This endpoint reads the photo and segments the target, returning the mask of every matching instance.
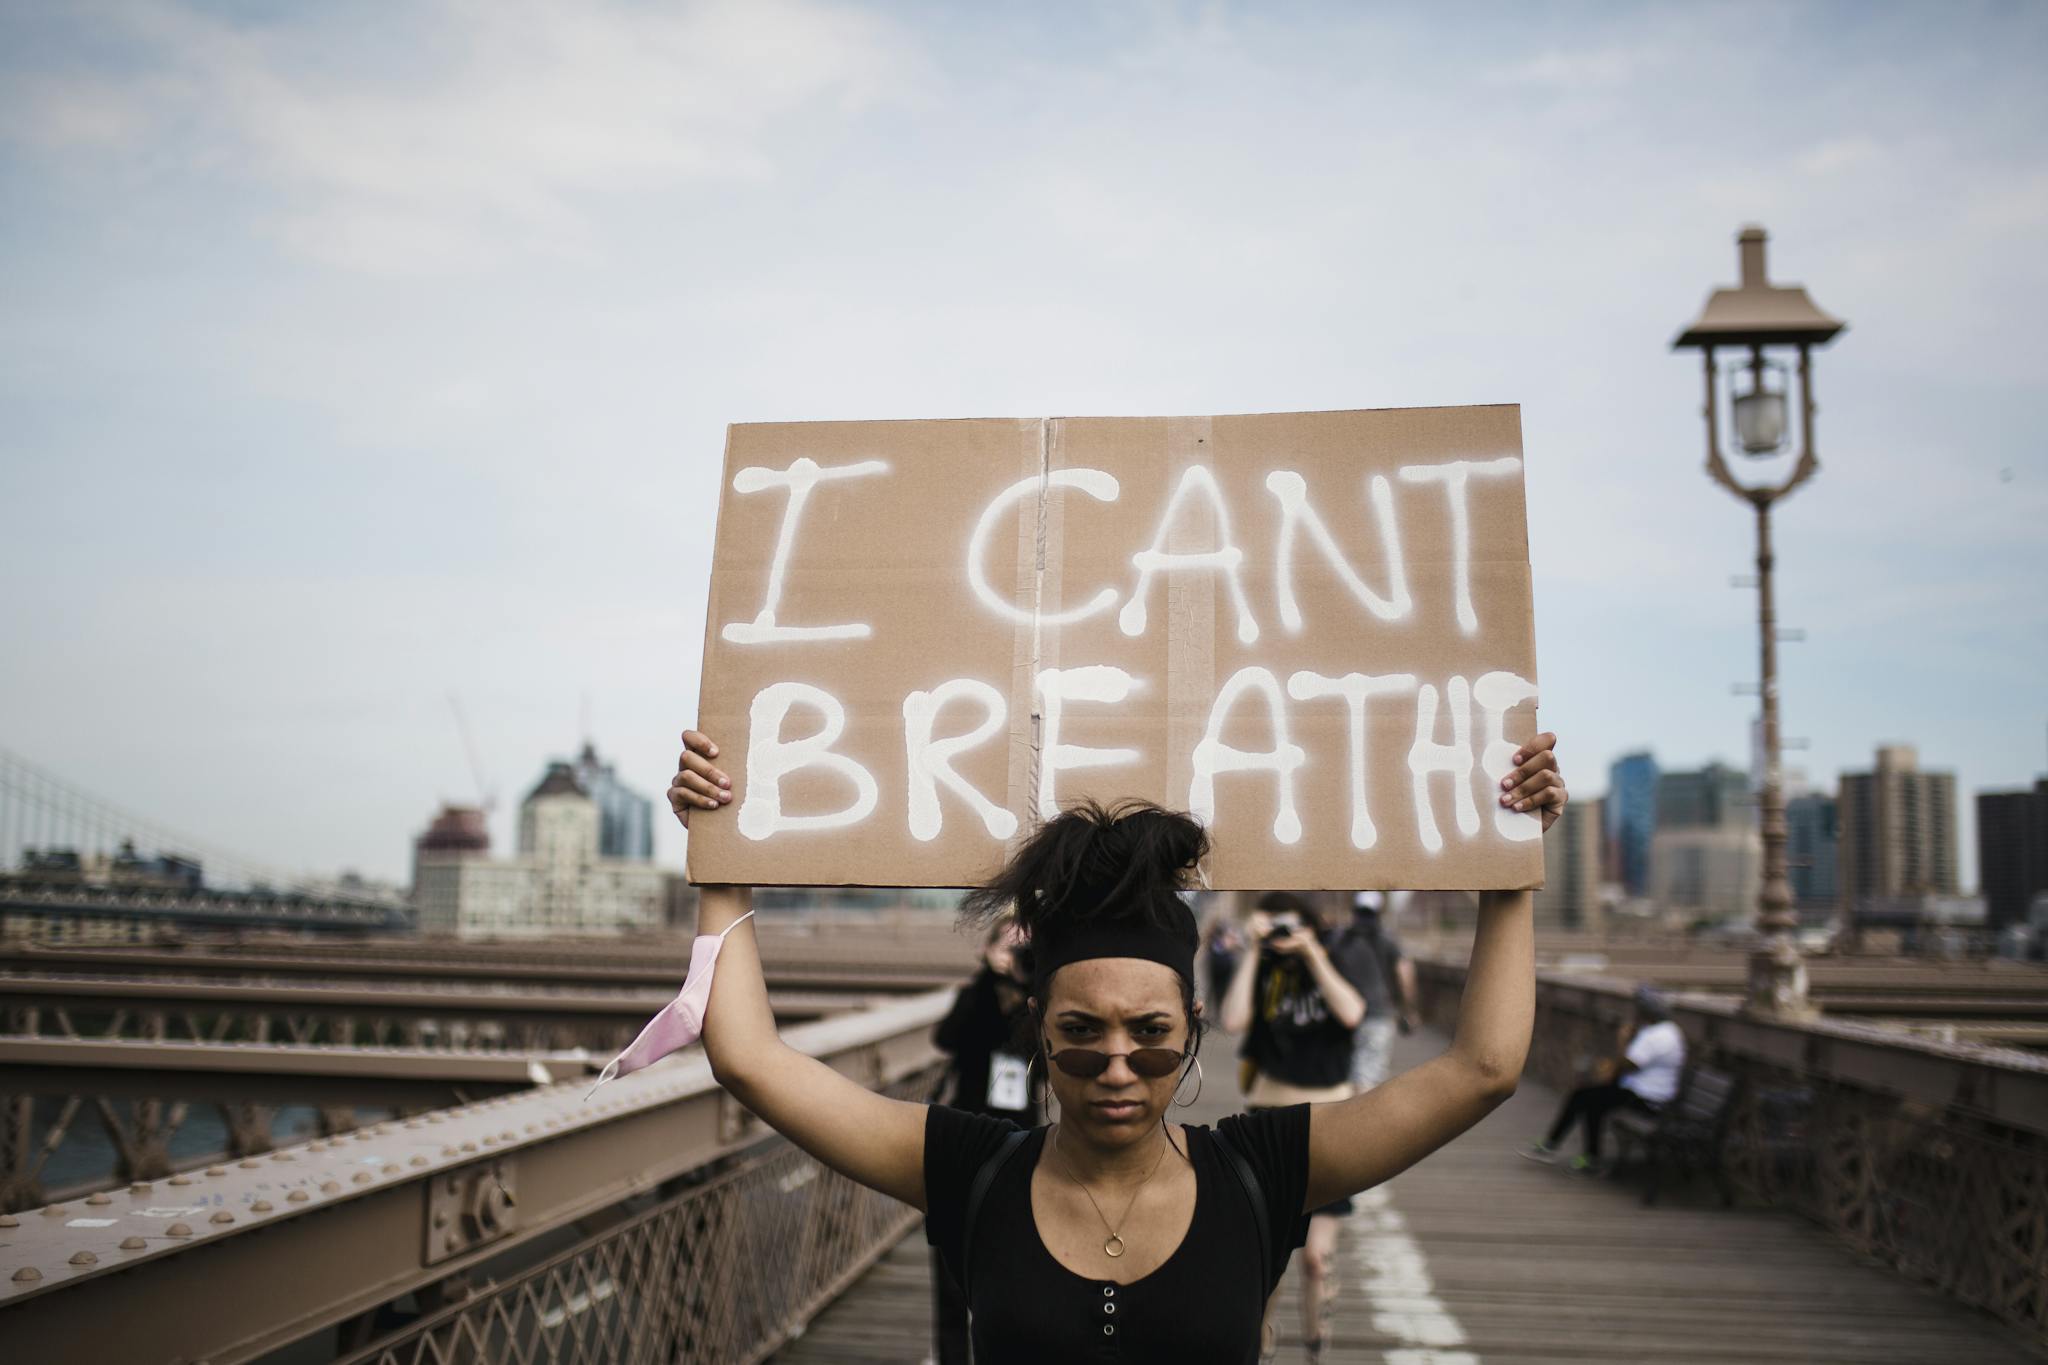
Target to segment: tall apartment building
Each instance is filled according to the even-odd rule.
[[[420,931],[471,936],[531,937],[600,934],[662,928],[667,914],[667,878],[657,864],[643,859],[608,857],[602,851],[603,811],[578,778],[575,764],[554,762],[521,804],[517,855],[508,859],[491,858],[480,812],[446,808],[415,846],[414,899]]]
[[[1953,773],[1920,770],[1913,746],[1893,745],[1878,748],[1874,772],[1843,774],[1838,801],[1838,896],[1851,912],[1873,898],[1891,899],[1920,896],[1954,895],[1959,891],[1955,781]]]
[[[1656,789],[1656,825],[1659,830],[1679,828],[1736,828],[1754,823],[1754,806],[1746,773],[1715,761],[1698,771],[1661,773]]]
[[[1663,909],[1706,920],[1744,919],[1755,912],[1761,888],[1762,848],[1757,828],[1701,825],[1659,830],[1655,839],[1653,897]]]
[[[1816,792],[1791,797],[1786,803],[1788,876],[1797,908],[1819,910],[1835,907],[1838,897],[1838,803],[1834,797]]]
[[[1608,792],[1602,803],[1607,859],[1606,878],[1619,884],[1627,896],[1645,896],[1650,890],[1651,847],[1657,823],[1658,764],[1650,753],[1640,752],[1623,756],[1610,765]]]
[[[575,778],[599,810],[599,852],[602,857],[645,860],[653,858],[653,826],[655,803],[620,782],[611,764],[600,760],[592,745],[586,742],[573,766]]]
[[[1602,925],[1600,844],[1603,799],[1572,800],[1559,819],[1545,835],[1545,885],[1534,893],[1534,913],[1537,926],[1596,931]]]
[[[2026,923],[2033,898],[2048,891],[2048,778],[2041,778],[2031,790],[1977,793],[1976,799],[1979,876],[1991,929]]]
[[[1652,839],[1651,888],[1653,897],[1664,909],[1706,920],[1740,918],[1753,913],[1761,883],[1761,845],[1747,773],[1715,761],[1700,770],[1660,773],[1657,784],[1656,831]]]

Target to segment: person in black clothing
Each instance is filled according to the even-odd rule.
[[[1001,916],[986,935],[980,969],[956,994],[953,1008],[933,1029],[932,1043],[950,1059],[947,1105],[954,1108],[1029,1124],[1036,1120],[1034,1088],[1027,1080],[1029,1061],[1029,1029],[1019,1026],[1026,1009],[1029,981],[1019,961],[1029,956],[1014,915]]]
[[[1029,1125],[1037,1123],[1037,1103],[1029,1065],[1029,1029],[1020,1026],[1025,1016],[1029,982],[1018,959],[1028,954],[1013,912],[998,916],[984,940],[981,969],[958,991],[950,1013],[933,1028],[933,1045],[951,1057],[947,1105],[961,1111]],[[970,1361],[968,1305],[957,1283],[935,1249],[932,1254],[934,1353],[939,1365],[966,1365]]]
[[[1270,892],[1261,897],[1249,921],[1250,949],[1231,982],[1222,1004],[1223,1027],[1242,1036],[1241,1055],[1257,1069],[1246,1095],[1250,1103],[1274,1108],[1283,1103],[1310,1102],[1297,1092],[1314,1091],[1318,1100],[1347,1098],[1353,1030],[1364,1017],[1367,979],[1379,969],[1367,946],[1334,930],[1308,899],[1290,892]]]
[[[1252,1070],[1245,1098],[1252,1111],[1349,1100],[1354,1031],[1365,1018],[1366,996],[1380,967],[1369,946],[1335,930],[1308,899],[1285,891],[1262,895],[1250,920],[1250,947],[1221,1004],[1223,1028],[1243,1036],[1240,1054]],[[1334,1292],[1328,1277],[1340,1218],[1353,1210],[1348,1195],[1312,1211],[1303,1250],[1302,1324],[1309,1360],[1321,1359],[1325,1319]]]
[[[1387,926],[1387,893],[1376,890],[1354,892],[1352,918],[1344,933],[1370,951],[1375,966],[1362,987],[1366,1006],[1365,1018],[1355,1034],[1351,1081],[1354,1091],[1368,1090],[1387,1080],[1395,1034],[1411,1034],[1416,1024],[1415,970]]]
[[[1196,925],[1180,895],[1208,851],[1205,832],[1191,817],[1136,803],[1072,808],[1037,829],[993,880],[970,896],[970,908],[991,914],[1014,904],[1033,951],[1030,1016],[1035,1054],[1059,1117],[1038,1128],[882,1096],[778,1039],[744,887],[703,887],[699,933],[725,933],[702,1035],[714,1076],[740,1103],[829,1168],[926,1212],[929,1237],[962,1284],[971,1306],[974,1355],[980,1365],[1035,1365],[1069,1359],[1171,1361],[1178,1365],[1252,1365],[1259,1353],[1261,1313],[1314,1209],[1384,1181],[1472,1126],[1513,1091],[1527,1053],[1535,1005],[1531,897],[1527,891],[1485,893],[1456,1035],[1447,1051],[1364,1096],[1225,1118],[1215,1129],[1169,1121],[1173,1100],[1199,1086],[1200,1017],[1193,1001]],[[668,798],[678,817],[714,817],[732,801],[711,738],[690,730]],[[1502,789],[1502,806],[1553,817],[1566,801],[1549,734],[1526,743]]]

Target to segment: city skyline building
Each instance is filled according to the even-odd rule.
[[[1713,922],[1751,915],[1761,888],[1762,842],[1755,816],[1755,797],[1746,771],[1715,760],[1696,770],[1660,771],[1655,782],[1655,824],[1650,842],[1649,883],[1651,896],[1662,910]]]
[[[1953,772],[1920,769],[1914,746],[1897,743],[1877,748],[1873,771],[1842,774],[1838,800],[1838,899],[1852,930],[1854,913],[1864,904],[1912,897],[1953,896],[1959,893],[1955,780]]]
[[[1559,819],[1545,835],[1545,884],[1534,892],[1533,911],[1537,926],[1590,932],[1599,929],[1603,923],[1601,849],[1605,798],[1591,798],[1569,802]]]
[[[1754,825],[1698,824],[1658,829],[1652,844],[1653,891],[1656,902],[1666,912],[1676,911],[1702,921],[1747,921],[1754,913],[1762,882],[1762,844],[1760,830]],[[1747,782],[1744,774],[1733,769],[1738,781]]]
[[[1609,765],[1609,789],[1602,802],[1602,825],[1606,855],[1606,876],[1620,886],[1625,895],[1638,898],[1649,892],[1651,847],[1656,828],[1656,804],[1659,769],[1654,756],[1646,750],[1624,755]]]
[[[416,842],[416,850],[440,853],[489,853],[490,839],[487,813],[480,807],[446,803]]]
[[[617,776],[612,764],[601,760],[587,739],[573,765],[575,777],[597,806],[600,814],[599,851],[603,857],[644,860],[653,858],[654,801],[629,788]]]
[[[2042,777],[2029,789],[2009,791],[1980,791],[1976,796],[1978,871],[1988,924],[1994,930],[2029,922],[2031,906],[2036,897],[2048,892],[2048,777]]]
[[[578,777],[576,764],[554,761],[520,805],[516,855],[493,859],[481,811],[460,807],[443,808],[415,846],[413,898],[420,932],[468,937],[536,937],[602,934],[662,929],[669,915],[668,876],[649,859],[608,857],[602,851],[603,810]]]
[[[1803,910],[1819,910],[1834,907],[1838,899],[1839,809],[1836,797],[1822,793],[1807,793],[1791,797],[1786,803],[1788,874],[1796,906]]]
[[[1697,770],[1663,772],[1658,776],[1656,791],[1656,827],[1660,832],[1669,829],[1754,827],[1755,805],[1747,773],[1716,760]]]

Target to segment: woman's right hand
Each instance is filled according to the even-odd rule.
[[[698,731],[687,730],[682,733],[684,747],[679,757],[676,775],[669,786],[667,794],[672,810],[684,827],[688,827],[692,809],[717,809],[732,800],[730,779],[712,761],[718,756],[719,748],[709,737]]]

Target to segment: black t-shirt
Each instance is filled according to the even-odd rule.
[[[1219,1126],[1251,1166],[1268,1207],[1271,1264],[1258,1265],[1259,1239],[1249,1198],[1207,1127],[1187,1127],[1188,1152],[1197,1180],[1195,1213],[1179,1247],[1157,1270],[1128,1285],[1080,1276],[1057,1261],[1039,1236],[1030,1201],[1030,1184],[1048,1129],[1034,1129],[986,1192],[974,1236],[971,1284],[967,1285],[976,1365],[1041,1365],[1048,1361],[1171,1361],[1178,1365],[1254,1365],[1265,1302],[1308,1229],[1303,1209],[1308,1165],[1309,1107],[1300,1105],[1222,1119]],[[960,1272],[966,1202],[974,1176],[1016,1126],[1005,1121],[936,1108],[928,1110],[924,1151],[928,1238],[957,1280]]]
[[[1330,1011],[1305,960],[1267,951],[1261,953],[1254,989],[1252,1022],[1240,1053],[1276,1080],[1303,1087],[1328,1087],[1349,1079],[1353,1045],[1352,1030],[1344,1026]],[[1380,968],[1370,946],[1341,933],[1323,938],[1326,950],[1338,974],[1364,995]]]

